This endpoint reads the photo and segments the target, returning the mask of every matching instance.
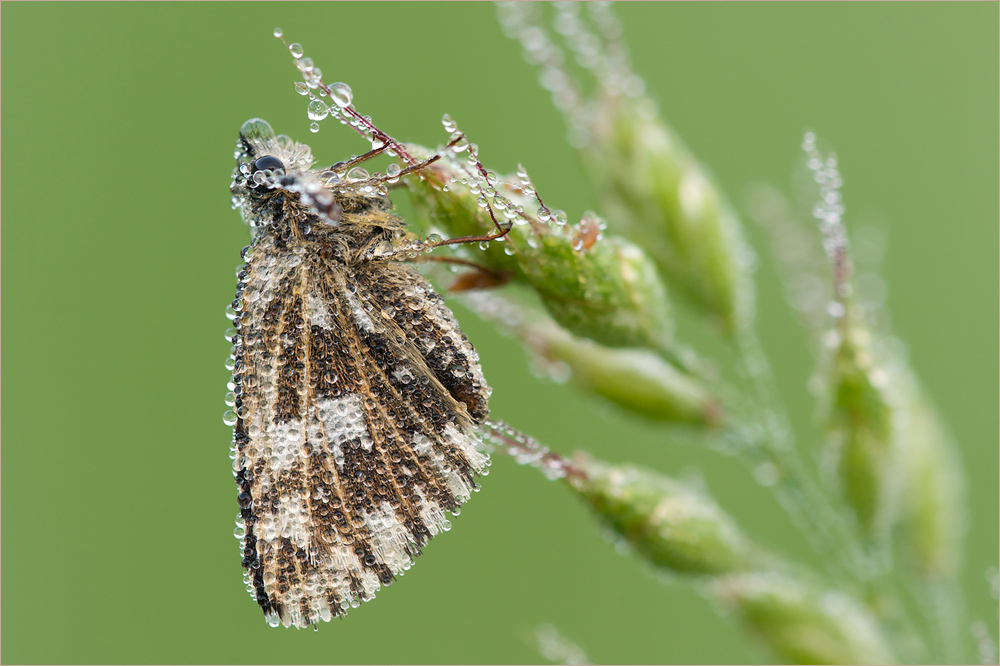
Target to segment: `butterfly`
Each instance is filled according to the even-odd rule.
[[[317,170],[309,147],[278,134],[264,120],[252,119],[241,126],[230,192],[252,234],[230,314],[234,322],[231,390],[234,469],[240,512],[237,522],[248,589],[271,625],[305,627],[342,615],[406,572],[429,539],[450,527],[449,519],[477,488],[476,477],[488,472],[489,459],[476,428],[486,420],[490,393],[474,350],[445,303],[413,265],[405,222],[394,214],[384,186],[387,178],[371,178],[357,167],[358,159]]]

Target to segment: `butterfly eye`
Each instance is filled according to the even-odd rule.
[[[274,171],[279,169],[283,171],[285,168],[281,160],[273,156],[263,156],[254,161],[252,171],[255,172],[265,170],[269,170]]]

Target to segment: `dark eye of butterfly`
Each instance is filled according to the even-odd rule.
[[[252,171],[255,172],[265,170],[269,170],[274,171],[279,169],[284,170],[285,168],[281,160],[273,156],[263,156],[254,161]]]

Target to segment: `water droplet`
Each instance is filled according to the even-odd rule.
[[[396,164],[390,164],[386,169],[386,175],[388,182],[393,183],[398,182],[400,175],[402,170],[400,166]]]
[[[291,55],[296,59],[301,59],[304,53],[304,50],[301,44],[297,43],[293,43],[288,46]]]
[[[249,139],[257,139],[261,141],[273,140],[275,136],[274,132],[270,124],[263,120],[258,118],[247,120],[241,127],[240,134]]]
[[[275,27],[273,33],[274,37],[278,38],[280,39],[283,35],[283,30],[279,27]]]
[[[305,74],[308,74],[314,70],[314,64],[311,58],[304,57],[299,60],[296,64],[299,70]]]
[[[335,82],[329,86],[331,99],[340,107],[347,107],[352,103],[353,93],[349,85],[342,82]]]
[[[458,136],[460,137],[453,137],[452,140],[455,143],[452,146],[452,150],[457,153],[464,152],[469,146],[469,142],[468,138],[463,135]]]
[[[349,182],[357,182],[369,179],[370,175],[363,167],[353,167],[346,175],[345,179]]]
[[[307,114],[310,120],[317,121],[323,120],[329,113],[329,107],[322,101],[318,99],[314,99],[308,104]]]
[[[310,132],[316,133],[319,131],[320,127],[318,123],[314,122],[310,124],[309,128]]]
[[[457,125],[450,115],[446,113],[443,116],[441,121],[444,128],[446,132],[452,133],[457,130]]]
[[[231,410],[227,410],[223,416],[223,420],[226,426],[230,427],[235,426],[238,419],[235,411]]]
[[[326,185],[330,186],[335,185],[340,182],[341,178],[339,174],[334,171],[327,170],[320,173],[320,179],[324,181]]]

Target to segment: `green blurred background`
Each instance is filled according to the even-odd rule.
[[[232,298],[239,250],[249,239],[227,193],[237,129],[250,116],[264,116],[278,129],[308,142],[329,163],[366,147],[357,136],[330,123],[311,136],[290,56],[270,34],[275,25],[304,46],[330,81],[349,81],[358,107],[399,138],[434,145],[445,138],[439,120],[448,111],[481,147],[484,162],[500,172],[525,163],[550,204],[577,216],[593,202],[558,117],[515,44],[502,36],[490,4],[4,3],[2,8],[3,318],[2,601],[4,662],[538,662],[534,628],[550,622],[600,662],[723,662],[771,659],[687,585],[665,582],[613,548],[566,489],[502,457],[448,535],[436,539],[406,578],[372,602],[314,633],[270,629],[244,590],[233,521],[237,511],[222,413],[227,374],[224,307]],[[837,148],[846,182],[847,225],[873,218],[887,231],[886,277],[894,332],[908,343],[912,362],[962,445],[971,518],[963,583],[973,617],[996,626],[996,605],[986,578],[997,563],[998,248],[997,4],[639,4],[618,6],[635,64],[668,118],[737,203],[750,183],[763,180],[789,190],[802,132],[811,128]],[[786,554],[812,563],[812,556],[771,497],[736,459],[672,441],[664,430],[631,420],[571,388],[534,379],[518,346],[458,308],[494,390],[492,412],[562,452],[582,447],[605,459],[636,461],[676,475],[700,470],[713,494],[752,533]],[[814,366],[804,336],[785,305],[760,233],[750,232],[762,258],[758,278],[759,326],[795,424],[805,431],[815,415],[805,384]]]

